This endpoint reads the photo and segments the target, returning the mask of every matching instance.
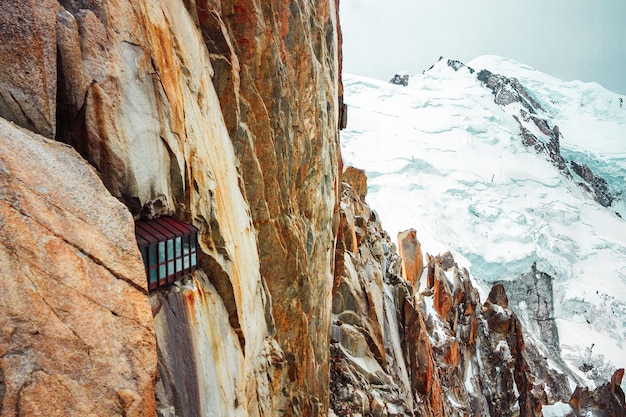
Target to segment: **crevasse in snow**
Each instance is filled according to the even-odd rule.
[[[626,108],[622,104],[625,99],[595,83],[565,82],[503,57],[485,56],[469,62],[468,66],[450,65],[444,59],[422,74],[411,77],[406,87],[344,74],[345,99],[349,107],[349,123],[342,135],[342,151],[345,164],[365,169],[369,178],[368,203],[379,212],[383,225],[392,234],[414,227],[425,251],[436,254],[451,250],[461,265],[467,267],[487,292],[490,283],[500,280],[512,280],[529,271],[533,263],[554,278],[555,315],[563,358],[572,371],[592,385],[595,377],[604,378],[617,367],[626,367],[626,224],[622,216],[626,216]],[[566,176],[548,158],[522,143],[519,124],[512,115],[519,114],[520,104],[497,105],[491,90],[478,80],[477,74],[481,69],[517,79],[542,108],[534,116],[559,127],[561,156],[589,167],[593,173],[605,179],[614,197],[613,204],[606,208],[594,201],[592,194],[576,184],[583,181],[576,175]],[[538,128],[531,126],[532,134],[542,135]]]

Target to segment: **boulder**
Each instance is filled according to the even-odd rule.
[[[352,189],[356,192],[359,197],[361,201],[364,201],[367,194],[367,177],[364,171],[360,169],[350,166],[344,168],[342,176],[342,180],[348,183]]]
[[[155,338],[150,307],[147,301],[147,285],[144,268],[135,238],[133,218],[126,208],[107,192],[94,170],[70,147],[41,137],[0,119],[0,271],[0,283],[0,370],[4,416],[37,415],[95,416],[104,415],[155,416],[154,381],[157,363]]]

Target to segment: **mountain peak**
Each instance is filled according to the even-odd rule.
[[[364,169],[370,178],[368,200],[391,234],[414,227],[424,250],[433,253],[451,251],[459,265],[469,268],[485,295],[492,282],[514,282],[534,267],[550,277],[550,296],[559,337],[560,361],[572,380],[583,381],[592,387],[597,374],[608,380],[617,366],[623,367],[626,352],[626,222],[621,218],[626,212],[626,155],[622,141],[626,134],[626,110],[620,96],[594,83],[566,82],[508,58],[487,54],[466,63],[443,57],[424,73],[411,77],[408,89],[388,91],[381,85],[374,95],[358,77],[344,77],[346,101],[351,106],[351,122],[341,136],[344,163]],[[533,317],[537,317],[521,293],[511,295],[534,340],[541,340]]]

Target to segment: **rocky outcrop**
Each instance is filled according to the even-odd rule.
[[[497,407],[503,404],[507,407],[500,410],[498,415],[511,415],[512,408],[519,408],[519,414],[525,416],[541,416],[542,403],[547,400],[543,384],[535,384],[535,379],[530,370],[526,356],[524,339],[521,324],[516,315],[509,309],[508,298],[502,284],[497,284],[491,289],[488,299],[483,307],[483,311],[491,332],[490,337],[496,348],[500,360],[496,362],[496,366],[504,363],[503,377],[500,381],[500,390],[490,405]],[[518,391],[519,397],[510,394]]]
[[[498,74],[494,74],[486,69],[483,69],[477,73],[477,79],[483,83],[487,88],[491,89],[494,95],[494,103],[504,106],[515,102],[519,103],[529,112],[533,114],[544,110],[531,96],[527,90],[523,87],[517,78],[511,78]]]
[[[456,71],[460,70],[462,68],[467,68],[467,70],[471,73],[469,74],[473,74],[475,71],[474,69],[470,67],[465,65],[463,62],[456,60],[449,59],[448,58],[447,63],[448,66]],[[439,60],[443,59],[442,58],[441,56]]]
[[[593,173],[593,172],[589,167],[584,164],[579,164],[574,161],[570,161],[570,166],[574,173],[580,177],[585,182],[578,184],[592,194],[593,194],[595,200],[603,206],[606,207],[610,207],[613,203],[615,196],[610,190],[607,181],[603,178]]]
[[[408,368],[403,353],[398,317],[403,304],[396,304],[394,293],[384,293],[382,288],[388,288],[402,296],[411,297],[410,287],[398,275],[400,271],[400,262],[390,241],[380,227],[380,223],[375,214],[348,184],[344,182],[343,186],[337,258],[342,260],[340,269],[336,269],[333,303],[333,322],[331,334],[330,361],[330,406],[337,416],[352,415],[356,413],[378,415],[411,415],[414,405]],[[387,286],[388,279],[400,286]]]
[[[420,279],[424,268],[422,251],[420,242],[417,239],[417,232],[413,229],[399,233],[397,238],[398,244],[399,255],[402,261],[402,277],[409,282],[415,287],[419,288],[420,284]]]
[[[618,369],[613,375],[610,381],[591,391],[587,388],[577,387],[569,402],[573,412],[566,417],[573,416],[596,415],[610,417],[622,417],[626,416],[626,401],[624,392],[621,387],[621,383],[624,375],[624,369]]]
[[[584,164],[573,160],[567,160],[562,156],[560,146],[561,134],[559,128],[555,123],[552,127],[545,111],[526,88],[515,78],[509,78],[503,75],[492,73],[485,68],[477,73],[477,78],[483,85],[491,90],[494,96],[494,102],[503,107],[517,102],[521,106],[518,112],[514,110],[512,116],[519,125],[522,142],[525,146],[534,148],[537,153],[543,153],[561,172],[567,179],[572,180],[575,175],[583,181],[577,181],[577,185],[587,192],[597,202],[604,207],[610,207],[618,194],[609,188],[607,181]],[[450,65],[456,70],[456,66]]]
[[[409,82],[409,75],[407,74],[395,74],[389,82],[392,84],[403,86],[408,86]]]
[[[356,192],[362,202],[367,195],[367,177],[364,171],[360,169],[351,166],[347,166],[343,171],[342,176],[342,180],[350,185],[352,189]]]
[[[534,375],[545,384],[549,403],[566,402],[571,394],[568,378],[581,384],[580,378],[569,370],[562,358],[554,307],[553,277],[546,273],[541,271],[533,264],[529,272],[521,275],[515,280],[498,282],[506,289],[512,309],[517,312],[517,314],[523,324],[525,338],[533,334],[538,335],[539,339],[534,341],[527,349],[528,363]],[[546,358],[550,358],[553,365],[549,367]]]
[[[0,118],[0,273],[0,295],[0,416],[98,416],[102,415],[155,416],[154,383],[157,362],[154,330],[149,305],[143,264],[135,242],[132,217],[121,203],[109,195],[93,169],[72,148],[26,131]]]
[[[623,412],[623,395],[620,388],[621,374],[617,373],[610,384],[605,384],[591,393],[588,389],[580,388],[572,395],[568,378],[577,380],[559,360],[558,332],[555,327],[551,277],[533,267],[529,273],[512,282],[495,283],[483,304],[467,270],[459,268],[450,252],[435,256],[425,255],[424,270],[414,285],[406,278],[404,268],[415,269],[417,231],[411,230],[399,234],[398,247],[406,246],[407,261],[400,258],[376,215],[346,181],[343,186],[338,254],[343,260],[335,278],[331,340],[331,415],[342,416],[361,415],[384,416],[543,416],[543,405],[571,403],[572,417],[592,412],[598,415],[621,416]],[[537,327],[541,340],[527,339],[523,326]],[[522,319],[515,312],[516,308],[523,312]]]
[[[504,107],[514,103],[519,103],[522,107],[513,117],[520,126],[520,135],[525,146],[533,147],[537,153],[545,153],[548,158],[566,177],[571,178],[567,163],[560,153],[560,133],[557,125],[551,129],[546,119],[537,115],[546,112],[534,98],[529,91],[515,78],[511,78],[498,74],[493,74],[484,68],[477,75],[477,79],[483,83],[487,88],[491,89],[494,96],[494,103]],[[530,131],[531,127],[538,129],[545,137],[540,138]]]
[[[341,273],[335,276],[331,341],[331,408],[337,416],[359,415],[393,416],[542,416],[541,405],[549,402],[546,383],[533,375],[532,346],[528,346],[524,338],[521,322],[510,308],[505,289],[501,284],[495,286],[483,305],[466,269],[459,269],[450,252],[436,256],[425,255],[424,271],[413,287],[411,282],[403,278],[405,264],[414,270],[414,263],[399,258],[389,237],[383,230],[377,216],[358,196],[348,183],[343,184],[340,233],[344,240],[337,246],[343,260]],[[399,235],[399,246],[409,245],[403,252],[414,258],[417,251],[417,231],[411,230]],[[568,393],[559,400],[568,401]]]

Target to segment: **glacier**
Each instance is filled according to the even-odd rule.
[[[483,56],[465,64],[443,58],[424,73],[410,76],[407,87],[344,73],[345,102],[349,105],[348,127],[342,132],[341,145],[344,164],[364,169],[369,177],[367,201],[377,212],[391,236],[410,228],[415,228],[424,251],[435,254],[450,250],[460,265],[470,270],[484,300],[493,282],[515,281],[535,267],[552,277],[554,313],[561,358],[553,359],[556,368],[569,374],[573,386],[582,383],[592,387],[608,379],[615,368],[626,366],[626,220],[626,113],[625,98],[596,84],[561,80],[523,64],[498,56]],[[496,104],[493,91],[478,78],[481,70],[515,79],[527,90],[532,106],[518,102]],[[540,129],[541,121],[556,129],[556,146],[567,165],[560,167],[547,155],[524,143],[521,126],[549,148],[549,137]],[[574,165],[584,166],[601,179],[610,193],[610,205],[604,206],[594,199],[594,192],[574,170]],[[535,326],[529,325],[529,336],[547,351]],[[519,311],[520,316],[529,321],[533,312]]]

